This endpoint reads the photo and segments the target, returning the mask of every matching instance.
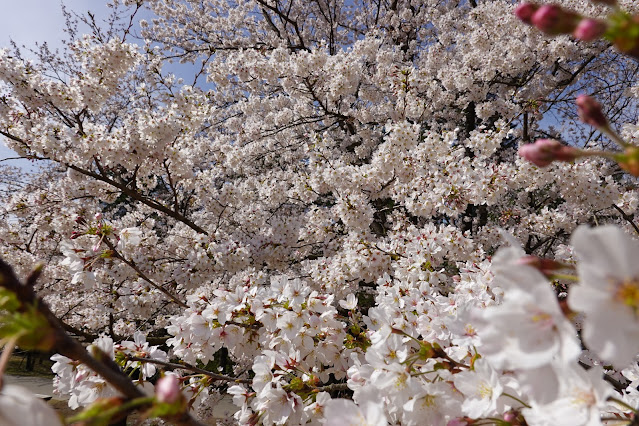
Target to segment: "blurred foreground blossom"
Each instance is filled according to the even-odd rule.
[[[54,410],[42,400],[33,395],[29,390],[19,386],[5,384],[0,392],[0,425],[7,426],[62,426],[58,416]]]
[[[639,264],[637,260],[639,253],[639,241],[633,239],[619,228],[612,226],[604,226],[593,228],[582,226],[575,231],[572,238],[575,254],[579,261],[577,268],[581,283],[570,288],[568,299],[570,308],[585,313],[582,337],[587,347],[604,360],[619,368],[627,367],[633,360],[639,349]]]

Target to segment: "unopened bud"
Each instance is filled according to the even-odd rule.
[[[514,12],[515,16],[523,22],[527,24],[532,25],[532,17],[539,8],[539,6],[535,4],[531,3],[523,3],[516,7]]]
[[[103,216],[102,213],[96,213],[95,216],[94,215],[96,221],[101,221]]]
[[[172,404],[179,400],[181,396],[180,384],[178,378],[173,374],[168,374],[158,380],[155,387],[156,395],[158,401],[165,403]]]
[[[531,19],[533,25],[543,32],[549,35],[569,34],[573,32],[577,26],[580,18],[578,14],[564,9],[559,6],[548,4],[540,7],[533,15]]]
[[[514,421],[515,421],[516,417],[517,417],[516,414],[511,411],[507,412],[503,415],[504,422],[505,421],[510,423]]]
[[[573,33],[574,37],[580,40],[585,41],[593,41],[603,36],[607,29],[607,24],[603,21],[595,19],[587,18],[581,20],[577,26]]]
[[[123,399],[118,397],[112,397],[110,398],[100,398],[92,404],[84,409],[77,417],[81,421],[72,423],[79,425],[96,424],[90,420],[93,420],[102,415],[107,424],[115,424],[113,423],[117,418],[117,414],[123,403]]]
[[[564,161],[568,162],[573,161],[579,157],[580,151],[576,148],[563,145],[559,141],[551,139],[540,139],[535,142],[536,143],[525,145],[519,148],[519,155],[528,161],[540,167],[546,167],[554,161]]]
[[[548,277],[552,276],[554,272],[558,270],[564,269],[568,266],[560,262],[550,259],[546,259],[535,256],[529,255],[531,256],[525,256],[519,259],[516,264],[520,265],[524,265],[532,267],[538,270],[543,274]]]
[[[593,98],[587,95],[581,95],[577,97],[576,102],[580,119],[587,124],[589,124],[597,128],[604,128],[608,127],[608,122],[603,112],[600,104]]]

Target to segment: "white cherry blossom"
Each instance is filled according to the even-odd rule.
[[[639,255],[639,242],[615,227],[607,226],[594,228],[581,227],[575,232],[571,241],[578,261],[577,268],[580,279],[579,284],[571,286],[568,297],[569,306],[573,309],[585,313],[585,318],[582,331],[584,341],[588,348],[604,360],[619,368],[627,367],[639,351],[639,264],[636,260]]]

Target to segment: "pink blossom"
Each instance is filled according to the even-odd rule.
[[[516,418],[516,414],[512,412],[508,412],[503,415],[503,419],[507,422],[513,422]]]
[[[9,384],[3,386],[0,392],[0,423],[4,426],[17,426],[21,425],[42,426],[57,426],[62,424],[58,416],[52,408],[42,400],[34,395],[30,390],[19,386]]]

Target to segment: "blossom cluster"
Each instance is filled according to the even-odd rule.
[[[16,51],[0,50],[0,132],[19,155],[44,162],[38,173],[0,187],[0,254],[25,276],[37,261],[47,262],[35,288],[68,330],[85,339],[95,359],[114,360],[147,393],[155,383],[159,416],[191,409],[203,418],[220,398],[232,399],[238,409],[226,421],[248,424],[269,424],[595,425],[613,418],[629,424],[639,404],[636,325],[639,300],[635,219],[639,205],[635,175],[638,165],[635,64],[585,33],[593,28],[576,28],[580,16],[604,19],[609,8],[581,0],[564,0],[566,27],[546,32],[567,34],[552,39],[520,23],[509,0],[459,2],[426,0],[327,2],[149,0],[112,2],[114,8],[146,6],[156,17],[134,31],[127,21],[83,38],[71,27],[68,49],[57,56],[42,48],[32,62]],[[57,391],[69,395],[70,407],[90,406],[118,393],[106,379],[74,359],[54,354]],[[543,8],[534,5],[530,21],[538,27],[548,24],[549,16],[532,18]],[[615,7],[633,17],[638,5],[628,0]],[[587,97],[574,98],[587,87],[602,103]],[[606,117],[615,117],[615,132]]]
[[[55,362],[51,369],[56,375],[54,381],[54,390],[57,395],[68,396],[68,406],[73,409],[91,404],[100,398],[105,398],[118,395],[117,391],[102,377],[86,366],[64,356],[57,354],[50,357]],[[116,360],[116,353],[120,358],[129,356],[159,361],[168,361],[167,354],[156,346],[149,346],[144,336],[140,332],[134,334],[134,341],[123,341],[116,345],[110,337],[102,336],[95,340],[87,349],[89,351],[112,360]],[[152,363],[127,360],[122,367],[126,370],[138,370],[139,384],[144,387],[146,380],[156,375],[156,366]]]
[[[465,424],[483,418],[503,418],[537,424],[595,424],[602,417],[630,418],[639,395],[631,383],[637,376],[636,345],[637,266],[631,261],[639,254],[639,242],[613,226],[577,229],[572,240],[576,264],[549,264],[556,269],[577,269],[581,282],[570,285],[567,298],[553,289],[543,269],[534,268],[519,245],[501,249],[490,262],[467,262],[449,283],[434,275],[415,280],[380,277],[374,303],[364,315],[353,293],[338,302],[333,296],[312,291],[304,281],[283,276],[270,278],[251,273],[233,289],[200,290],[189,297],[189,309],[169,325],[171,354],[192,364],[207,364],[221,347],[227,348],[236,363],[237,374],[250,369],[254,376],[244,385],[233,385],[227,390],[240,409],[235,416],[240,423],[301,424],[320,418],[328,424],[355,424],[361,416],[369,423],[434,424]],[[71,394],[70,405],[85,405],[112,391],[103,380],[64,357],[54,355],[57,389]],[[111,339],[103,337],[93,344],[117,360],[117,352],[166,362],[167,354],[147,344],[139,333],[133,341],[114,346]],[[346,378],[355,403],[346,414],[339,407],[352,403],[330,396],[335,382]],[[140,368],[140,385],[156,373],[154,363],[126,362],[124,368]],[[184,386],[188,395],[200,394],[212,381],[186,380]],[[616,389],[602,379],[606,376],[627,377],[627,387]],[[583,352],[578,330],[590,351]]]

